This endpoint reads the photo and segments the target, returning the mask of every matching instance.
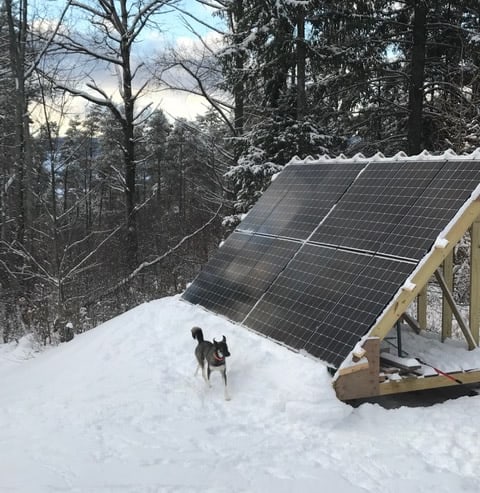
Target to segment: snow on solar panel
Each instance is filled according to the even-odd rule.
[[[183,298],[226,316],[294,349],[302,349],[334,366],[340,365],[356,344],[369,330],[434,243],[438,235],[462,206],[480,182],[480,161],[453,158],[447,153],[441,157],[373,160],[363,159],[303,162],[287,166],[190,287],[184,292]]]

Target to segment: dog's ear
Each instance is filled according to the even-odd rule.
[[[223,334],[222,338],[223,336],[222,340],[225,344],[226,340],[226,338]]]

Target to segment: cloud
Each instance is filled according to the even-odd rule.
[[[158,97],[157,102],[158,107],[163,110],[169,119],[184,118],[191,120],[197,116],[206,112],[207,108],[204,98],[193,94],[172,90],[165,93]],[[156,98],[151,98],[155,102]]]
[[[220,47],[223,43],[222,35],[215,31],[209,31],[200,37],[196,37],[178,36],[176,39],[176,47],[180,49],[191,49],[196,51],[203,50],[207,47],[214,51]]]

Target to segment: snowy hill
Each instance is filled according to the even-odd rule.
[[[3,347],[0,356],[1,401],[0,410],[0,491],[32,493],[57,491],[95,493],[120,492],[144,493],[157,492],[236,492],[369,493],[480,492],[480,455],[477,450],[480,437],[480,397],[466,397],[427,408],[386,409],[369,403],[355,409],[336,400],[325,368],[319,363],[281,347],[174,297],[144,304],[67,343],[25,360],[23,348]],[[231,401],[225,402],[219,373],[212,374],[212,389],[208,389],[200,376],[194,377],[195,363],[193,354],[195,343],[189,331],[194,324],[203,327],[207,339],[226,335],[231,353],[228,369]]]

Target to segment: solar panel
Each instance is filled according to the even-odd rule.
[[[316,242],[371,252],[376,252],[402,218],[406,215],[419,196],[421,196],[444,164],[444,162],[425,161],[420,163],[416,162],[404,162],[400,163],[384,162],[371,162],[345,193],[340,201],[312,236],[311,241]]]
[[[375,323],[441,232],[471,195],[480,182],[480,162],[472,160],[449,160],[447,156],[425,160],[329,160],[289,165],[277,178],[217,254],[183,295],[184,299],[220,313],[294,349],[301,349],[337,367]]]
[[[234,232],[219,250],[215,256],[205,267],[195,281],[186,291],[183,296],[187,301],[195,304],[199,303],[206,308],[236,321],[241,321],[251,309],[268,287],[283,269],[301,245],[295,242],[266,237],[250,235]]]
[[[291,186],[289,177],[292,173],[288,166],[283,172],[278,175],[276,179],[272,181],[268,189],[268,194],[264,193],[257,202],[254,208],[251,209],[242,221],[237,227],[237,231],[240,231],[248,233],[256,233],[268,219],[272,212],[277,209],[281,201],[287,193],[290,186]]]
[[[277,178],[258,202],[238,227],[238,231],[252,232],[275,236],[281,236],[305,240],[309,237],[320,222],[342,195],[365,165],[365,163],[339,162],[332,163],[327,162],[318,164],[289,165]]]
[[[382,311],[385,305],[397,291],[401,282],[414,270],[415,264],[391,259],[379,258],[372,255],[306,244],[289,264],[245,319],[244,324],[297,350],[303,349],[335,366],[340,364]]]
[[[460,208],[470,196],[480,180],[480,162],[449,161],[445,163],[428,186],[398,223],[381,246],[379,250],[383,253],[420,260],[428,251],[439,234],[454,216]]]

